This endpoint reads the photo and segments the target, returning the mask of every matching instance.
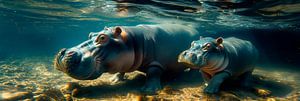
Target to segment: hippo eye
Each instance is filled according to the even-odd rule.
[[[107,42],[108,40],[108,36],[104,34],[102,34],[98,36],[95,41],[97,44],[103,44]]]

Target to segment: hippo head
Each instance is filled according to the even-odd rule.
[[[98,78],[102,73],[107,72],[118,72],[124,66],[130,67],[133,63],[134,52],[132,51],[132,47],[126,43],[127,39],[127,34],[121,27],[117,27],[113,28],[111,27],[109,28],[105,28],[101,31],[96,33],[90,33],[88,40],[78,45],[68,49],[64,48],[59,51],[54,60],[54,67],[59,70],[65,73],[73,78],[81,80],[90,80]]]
[[[209,37],[204,38],[200,37],[200,40],[194,41],[191,43],[191,47],[190,48],[186,50],[181,53],[180,54],[178,58],[178,62],[186,64],[187,66],[194,67],[201,67],[206,65],[215,60],[221,55],[223,48],[222,41],[223,43],[223,38],[220,37],[216,39]]]

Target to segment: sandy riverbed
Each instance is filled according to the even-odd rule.
[[[270,68],[268,66],[258,66],[254,72],[254,76],[256,79],[255,85],[256,87],[270,92],[270,94],[262,95],[257,93],[257,91],[249,91],[233,87],[226,88],[217,95],[205,95],[202,91],[205,86],[200,74],[196,73],[191,74],[186,72],[174,79],[162,82],[164,89],[160,91],[157,95],[147,95],[139,93],[139,90],[145,81],[144,73],[136,72],[126,74],[127,80],[114,84],[110,83],[109,79],[113,74],[106,74],[95,80],[89,80],[81,81],[73,79],[54,69],[52,65],[52,57],[27,57],[29,58],[11,59],[7,59],[0,61],[0,100],[10,100],[23,99],[30,100],[41,100],[45,99],[56,100],[66,100],[66,96],[63,95],[60,90],[68,82],[78,83],[82,87],[76,97],[70,97],[74,100],[84,101],[89,100],[163,100],[204,100],[208,99],[215,100],[217,99],[222,100],[282,100],[292,101],[290,100],[298,101],[300,94],[300,76],[299,71],[295,71],[282,69]],[[268,67],[268,69],[264,68]]]

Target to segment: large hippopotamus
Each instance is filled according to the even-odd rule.
[[[164,24],[162,25],[149,25],[127,26],[120,26],[105,28],[101,31],[96,33],[90,33],[88,40],[74,47],[68,49],[64,48],[56,55],[54,62],[55,68],[65,73],[73,78],[81,80],[92,80],[97,78],[106,72],[119,74],[115,79],[120,80],[126,72],[132,72],[137,70],[146,73],[146,82],[142,90],[148,93],[152,93],[160,89],[161,89],[160,79],[162,75],[169,76],[184,71],[186,66],[177,62],[177,57],[184,49],[188,48],[191,41],[196,40],[200,36],[198,32],[194,27],[174,24]]]
[[[199,39],[201,40],[193,41],[190,48],[182,52],[178,57],[178,62],[183,63],[194,69],[200,69],[203,76],[204,80],[208,82],[207,86],[204,90],[205,93],[211,93],[209,94],[217,93],[221,84],[225,81],[232,81],[230,82],[240,81],[242,87],[246,87],[247,88],[251,87],[251,75],[258,57],[258,53],[255,47],[248,41],[232,37],[224,39],[220,37],[216,39],[209,37],[201,38]],[[239,83],[234,83],[237,84]]]

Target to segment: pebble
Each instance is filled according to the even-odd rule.
[[[141,96],[136,96],[135,101],[143,101],[143,97]]]
[[[233,94],[227,93],[223,93],[223,94],[220,98],[221,101],[240,101],[242,100]]]
[[[5,92],[0,95],[0,100],[2,101],[2,100],[6,101],[10,101],[21,100],[28,99],[33,97],[33,94],[29,92],[24,92],[26,91],[22,92]]]
[[[65,94],[64,96],[66,101],[73,101],[73,99],[71,95],[72,94]]]
[[[74,96],[75,97],[79,95],[79,90],[80,89],[76,88],[72,90],[72,96]]]
[[[148,101],[155,101],[155,97],[153,96],[146,96],[147,100]]]
[[[41,94],[35,97],[35,101],[52,101],[53,99],[45,94]]]
[[[256,89],[256,94],[257,92],[258,96],[265,97],[269,96],[271,93],[272,92],[266,89],[258,89],[260,88]]]
[[[78,83],[68,82],[65,86],[60,89],[63,94],[66,94],[78,93],[78,91],[77,87],[78,89],[80,87]],[[77,91],[75,91],[73,92],[74,89],[77,89]],[[75,94],[75,95],[76,95],[77,94]]]
[[[274,98],[267,98],[266,101],[276,101],[276,99]]]
[[[31,99],[25,99],[22,101],[34,101]]]

